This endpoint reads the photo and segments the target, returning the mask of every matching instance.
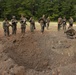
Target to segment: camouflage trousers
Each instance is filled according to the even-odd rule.
[[[69,25],[68,29],[73,27],[73,24],[69,24]]]
[[[33,25],[34,27],[34,29],[36,29],[35,24]]]
[[[61,24],[58,24],[58,32],[60,30],[61,26]]]
[[[25,33],[26,27],[25,25],[25,27],[21,27],[21,33]]]
[[[41,25],[41,31],[43,34],[45,26],[43,25]]]
[[[66,30],[66,25],[63,24],[63,30]]]
[[[48,30],[49,27],[49,23],[48,22],[46,26]]]
[[[16,34],[17,28],[16,26],[12,26],[12,34]]]
[[[9,36],[9,27],[5,27],[7,28],[4,28],[4,34],[5,36]]]
[[[34,32],[34,25],[32,23],[30,26],[30,31],[33,32]]]

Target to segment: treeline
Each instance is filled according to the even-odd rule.
[[[35,19],[37,19],[43,15],[44,13],[47,17],[48,15],[51,19],[52,20],[57,20],[57,19],[59,16],[64,17],[64,16],[68,19],[71,15],[75,20],[76,18],[76,0],[0,0],[0,18],[3,19],[4,17],[8,17],[6,18],[11,19],[12,15],[15,15],[19,20],[20,15],[22,14],[26,16],[28,19],[30,16],[34,16]]]

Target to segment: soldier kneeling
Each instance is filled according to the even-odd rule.
[[[71,38],[75,38],[73,37],[76,33],[76,31],[72,28],[71,28],[67,30],[63,33],[66,33],[67,36]]]

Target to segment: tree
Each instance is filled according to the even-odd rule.
[[[6,17],[10,19],[11,19],[11,16],[14,15],[18,17],[19,18],[21,14],[25,15],[28,19],[30,16],[34,16],[34,18],[38,18],[37,19],[43,15],[44,13],[46,16],[50,16],[51,20],[57,20],[57,19],[59,16],[64,17],[64,16],[68,19],[71,15],[75,20],[76,18],[76,0],[0,0],[0,18]]]

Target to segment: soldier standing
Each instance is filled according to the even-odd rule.
[[[17,21],[15,17],[16,16],[13,16],[11,21],[12,25],[12,34],[16,34],[17,28]]]
[[[5,35],[9,36],[9,27],[10,25],[6,17],[5,20],[4,19],[3,23],[4,35],[7,36]]]
[[[33,32],[35,28],[35,22],[33,18],[31,17],[29,20],[30,24],[30,28],[31,32]]]
[[[73,27],[73,18],[71,16],[69,20],[69,25],[68,29]]]
[[[36,29],[35,22],[34,23],[34,29]]]
[[[26,25],[26,23],[27,19],[22,15],[20,20],[21,26],[21,33],[25,33]]]
[[[60,30],[62,22],[62,18],[60,16],[58,19],[58,32]]]
[[[44,17],[44,14],[43,17],[42,16],[39,20],[39,22],[41,26],[41,32],[43,33],[46,25],[46,21]]]
[[[66,30],[66,18],[64,17],[62,21],[63,25],[63,30]]]
[[[49,16],[46,20],[47,24],[47,26],[46,26],[48,30],[49,26],[50,20]]]
[[[42,17],[44,21],[44,25],[46,28],[46,18],[44,14]]]

